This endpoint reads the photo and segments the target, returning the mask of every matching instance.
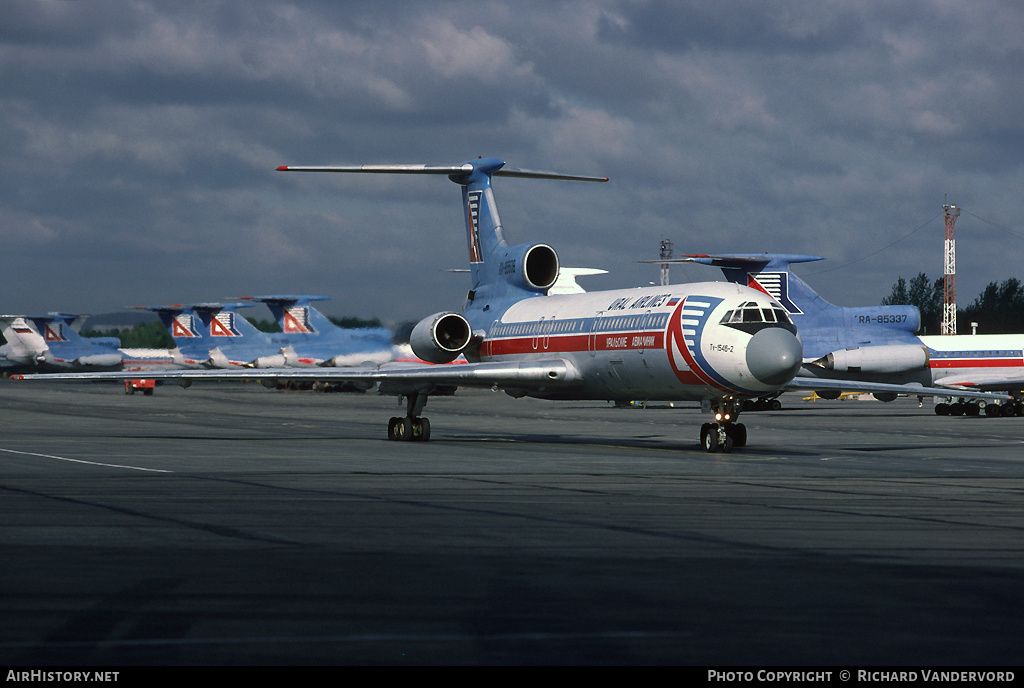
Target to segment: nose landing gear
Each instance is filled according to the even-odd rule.
[[[739,414],[740,405],[734,400],[725,400],[716,405],[714,410],[715,422],[705,423],[701,426],[700,438],[701,444],[707,453],[719,452],[730,453],[734,447],[745,447],[747,440],[745,424],[734,422]]]

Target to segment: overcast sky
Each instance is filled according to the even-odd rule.
[[[1016,0],[631,2],[419,2],[89,1],[0,2],[0,226],[4,259],[0,312],[108,312],[125,306],[211,300],[270,292],[330,295],[324,311],[399,322],[462,306],[469,278],[443,270],[468,266],[458,187],[442,177],[312,175],[274,172],[282,164],[456,163],[479,156],[506,159],[508,166],[611,177],[607,185],[497,178],[495,192],[509,243],[544,241],[555,247],[563,265],[607,269],[609,274],[580,280],[589,291],[657,283],[659,267],[635,262],[656,257],[661,237],[672,239],[677,253],[770,252],[809,253],[828,259],[796,270],[829,300],[847,306],[878,304],[899,276],[942,276],[943,202],[957,203],[957,283],[962,308],[991,281],[1024,276],[1024,6]],[[716,268],[673,267],[673,282],[721,278]]]

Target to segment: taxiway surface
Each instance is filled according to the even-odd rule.
[[[387,418],[402,413],[391,396],[272,392],[256,386],[159,387],[153,397],[125,396],[113,385],[0,382],[3,435],[0,441],[0,663],[7,665],[397,664],[1004,665],[1020,663],[1020,618],[1024,608],[1024,418],[940,418],[915,402],[808,402],[787,394],[783,411],[744,414],[751,445],[728,455],[703,453],[696,440],[703,417],[697,408],[615,408],[608,404],[547,402],[476,391],[430,400],[425,411],[433,426],[431,443],[387,442]]]

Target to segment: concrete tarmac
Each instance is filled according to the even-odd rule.
[[[115,384],[0,382],[0,664],[6,666],[79,665],[560,664],[811,665],[1012,665],[1020,663],[1024,554],[1024,418],[939,417],[915,400],[811,402],[786,394],[782,411],[744,414],[750,445],[731,454],[706,454],[697,444],[702,415],[696,407],[616,408],[604,402],[548,402],[477,390],[429,400],[433,439],[425,444],[386,441],[387,419],[403,413],[392,396],[268,391],[256,385],[163,386],[151,397],[125,396]]]

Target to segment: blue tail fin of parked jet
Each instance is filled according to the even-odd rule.
[[[199,303],[189,305],[177,304],[144,308],[158,314],[174,341],[185,365],[201,365],[219,367],[231,365],[248,365],[266,354],[279,357],[281,345],[272,341],[269,335],[260,331],[237,313],[237,309],[252,304]]]
[[[767,254],[694,255],[677,257],[666,262],[690,262],[720,267],[728,281],[761,290],[773,296],[789,311],[799,331],[803,343],[805,360],[813,360],[834,351],[859,347],[899,344],[920,344],[914,334],[920,328],[920,312],[915,306],[841,307],[828,302],[790,270],[790,264],[822,260],[817,255]]]
[[[329,297],[308,295],[272,295],[242,298],[267,304],[283,333],[274,337],[292,345],[301,359],[329,366],[361,365],[368,362],[378,364],[392,360],[395,356],[392,343],[393,333],[385,327],[343,328],[335,324],[327,317],[311,306],[311,302],[325,300]]]

